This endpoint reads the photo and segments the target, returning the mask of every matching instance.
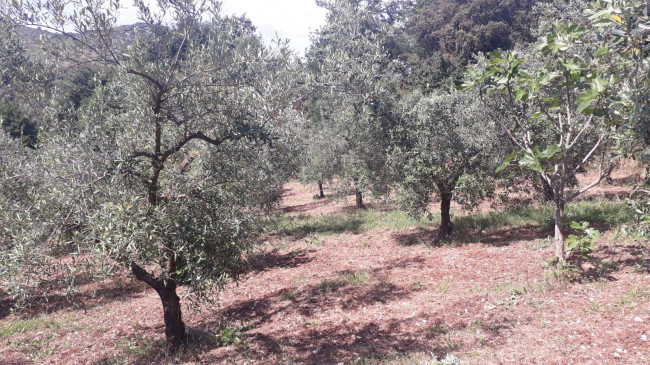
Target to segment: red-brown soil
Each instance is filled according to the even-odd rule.
[[[647,242],[635,242],[610,230],[599,240],[594,258],[580,263],[582,280],[570,283],[557,278],[544,265],[553,253],[545,233],[534,227],[499,229],[500,238],[485,243],[451,244],[435,247],[424,244],[400,245],[406,235],[423,235],[413,242],[426,242],[432,232],[409,230],[395,233],[382,228],[356,234],[351,232],[310,237],[269,237],[260,253],[251,259],[253,268],[237,283],[231,283],[218,296],[218,307],[185,308],[185,321],[189,328],[193,345],[183,355],[165,355],[161,304],[155,293],[126,276],[84,285],[75,306],[62,299],[35,306],[30,321],[6,311],[7,302],[0,303],[0,364],[231,364],[288,364],[423,363],[452,353],[465,364],[650,364],[650,280]],[[291,214],[319,215],[350,210],[354,200],[312,200],[316,187],[292,183],[287,185],[282,210]],[[220,346],[214,335],[222,326],[241,330],[233,344]],[[617,185],[597,188],[591,195],[620,194]]]

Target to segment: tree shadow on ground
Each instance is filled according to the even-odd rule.
[[[2,359],[0,363],[3,365],[22,365],[33,364],[34,362],[23,358],[21,357],[26,356],[21,353],[14,356],[12,356],[11,352],[9,355],[5,354],[2,355],[9,356],[9,358],[6,358]]]
[[[344,324],[318,326],[304,331],[297,337],[289,331],[281,330],[268,333],[251,332],[242,334],[239,344],[232,344],[237,352],[243,352],[245,357],[260,363],[327,364],[349,363],[357,359],[378,359],[395,354],[425,353],[436,358],[443,358],[446,354],[458,351],[463,347],[462,343],[449,340],[448,333],[465,329],[463,325],[449,325],[439,322],[415,331],[405,331],[404,329],[412,326],[412,321],[407,319],[385,321],[380,323],[368,322],[352,328]],[[155,341],[136,353],[108,356],[95,362],[96,365],[105,365],[117,363],[127,363],[137,365],[164,363],[237,363],[231,351],[218,351],[225,346],[212,330],[191,329],[188,347],[181,354],[171,355],[166,352],[164,341]],[[124,340],[130,342],[138,342],[137,338]],[[255,352],[246,352],[253,347]]]
[[[289,361],[294,363],[311,364],[336,364],[347,361],[353,361],[357,358],[378,358],[396,353],[406,354],[416,352],[425,352],[430,353],[439,358],[460,348],[459,344],[446,342],[443,335],[427,329],[409,333],[405,333],[400,328],[411,325],[409,320],[392,320],[380,323],[369,322],[353,329],[343,324],[313,329],[301,335],[299,339],[293,338],[285,332],[275,332],[267,334],[257,333],[251,334],[250,341],[255,342],[261,352],[265,354],[281,354],[286,351],[283,347],[289,347],[297,356]],[[437,346],[430,346],[435,342]]]
[[[282,229],[283,234],[297,240],[304,238],[311,234],[331,234],[352,233],[357,234],[361,232],[361,228],[365,221],[356,215],[326,215],[315,219],[295,219],[289,226]]]
[[[425,245],[438,246],[448,244],[465,244],[480,243],[498,247],[507,246],[514,242],[524,240],[533,240],[542,239],[548,237],[549,231],[532,226],[526,226],[522,227],[496,229],[487,231],[453,232],[450,240],[439,240],[439,229],[425,229],[419,228],[414,231],[393,233],[392,237],[398,244],[406,246],[421,245]]]
[[[486,314],[479,296],[457,299],[438,311],[418,313],[415,317],[382,319],[375,316],[359,316],[363,308],[379,304],[383,306],[411,298],[415,292],[413,288],[399,286],[386,281],[393,269],[403,269],[425,264],[424,258],[398,258],[375,269],[356,272],[360,278],[354,279],[352,271],[336,271],[332,276],[295,289],[281,288],[261,296],[239,301],[221,308],[217,314],[190,331],[190,346],[178,359],[165,355],[163,340],[152,343],[135,353],[127,351],[119,356],[103,359],[98,364],[114,363],[117,358],[132,364],[145,364],[169,362],[234,363],[233,357],[242,356],[266,363],[333,364],[354,362],[358,359],[379,359],[397,354],[424,353],[441,359],[448,353],[461,351],[470,344],[461,342],[452,336],[458,331],[464,331],[479,326],[485,335],[485,343],[497,342],[515,323],[504,318],[509,315],[508,309],[493,310]],[[229,342],[235,347],[219,349],[225,344],[219,336],[223,323],[240,323],[244,327],[236,328],[238,340]],[[349,321],[328,321],[326,317],[318,317],[329,311],[343,311],[353,315]],[[285,318],[293,318],[290,329],[281,325]],[[300,322],[311,318],[316,318],[315,322]],[[475,323],[475,318],[481,318],[481,323]],[[325,318],[320,323],[317,318]]]
[[[0,297],[0,320],[5,318],[6,317],[11,314],[11,309],[15,306],[15,302],[10,298],[6,296],[2,296],[4,297]]]
[[[285,188],[282,189],[282,198],[283,198],[295,195],[295,191],[294,193],[292,190],[285,187]]]
[[[284,288],[258,298],[238,302],[222,309],[221,314],[228,319],[234,319],[252,323],[252,327],[257,327],[265,323],[278,314],[289,312],[296,312],[303,316],[311,316],[316,313],[337,307],[347,310],[357,309],[361,306],[370,305],[377,303],[385,304],[389,302],[403,298],[409,298],[411,291],[383,281],[370,283],[366,282],[367,278],[350,278],[351,271],[339,271],[333,277],[324,279],[317,284],[310,285],[298,290]]]
[[[280,253],[277,249],[270,252],[263,252],[257,255],[251,260],[250,269],[255,272],[263,271],[275,268],[284,268],[282,269],[294,268],[313,261],[314,257],[309,255],[317,251],[314,249],[305,249],[297,251],[293,251],[286,253]]]
[[[570,257],[569,263],[575,266],[580,271],[580,280],[587,282],[602,281],[616,281],[615,273],[630,270],[646,273],[650,271],[650,257],[647,246],[641,243],[629,245],[618,244],[599,247],[591,254],[587,257],[576,255]]]
[[[356,205],[348,205],[341,208],[340,211],[344,213],[352,214],[365,211],[370,211],[372,210],[380,212],[389,212],[396,209],[395,208],[387,204],[379,202],[372,202],[370,203],[364,203],[363,208],[357,208]]]
[[[440,359],[449,353],[461,351],[467,344],[455,340],[451,335],[455,332],[480,327],[485,335],[485,343],[497,342],[504,332],[512,328],[515,322],[504,317],[504,312],[497,311],[479,321],[467,321],[466,318],[476,318],[476,314],[482,310],[483,304],[476,298],[465,298],[452,303],[449,307],[433,313],[422,313],[415,317],[384,320],[367,317],[351,323],[322,323],[295,327],[292,331],[277,329],[261,333],[253,330],[247,336],[248,341],[255,346],[255,353],[266,359],[277,357],[289,357],[289,363],[316,364],[335,364],[352,362],[358,359],[380,359],[396,354],[408,355],[414,353],[426,353]],[[467,312],[464,319],[450,319],[448,313]],[[391,290],[391,295],[398,294],[390,300],[397,300],[403,296],[399,294],[399,290]],[[215,357],[215,363],[224,359]]]
[[[332,199],[324,198],[317,201],[312,202],[304,204],[298,205],[289,206],[280,208],[279,211],[286,213],[304,213],[309,211],[315,209],[329,205],[333,203]]]
[[[36,295],[29,301],[28,306],[17,311],[17,313],[20,317],[29,318],[44,314],[47,314],[67,309],[80,309],[86,311],[100,305],[105,305],[116,301],[120,301],[139,296],[141,292],[147,289],[143,284],[135,281],[131,281],[111,280],[110,282],[95,289],[84,289],[80,292],[69,295],[61,294],[48,294],[45,289],[39,294]],[[9,315],[16,306],[16,301],[9,298],[0,301],[0,319]]]

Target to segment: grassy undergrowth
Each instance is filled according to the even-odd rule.
[[[459,231],[479,230],[480,231],[508,227],[536,226],[545,229],[552,229],[554,225],[554,207],[550,204],[540,204],[516,209],[464,216],[454,219],[455,228]],[[634,220],[634,213],[623,201],[612,201],[599,200],[595,201],[580,201],[567,204],[565,212],[565,220],[567,224],[573,221],[586,221],[592,224],[611,228],[619,224],[630,222]]]
[[[16,335],[30,332],[42,329],[58,329],[62,327],[62,323],[51,318],[43,317],[36,317],[34,318],[24,319],[13,322],[0,328],[0,338],[10,338]]]
[[[395,232],[405,231],[412,228],[429,229],[435,229],[439,223],[439,216],[434,213],[432,218],[424,217],[417,219],[400,210],[384,211],[370,209],[351,213],[338,212],[325,215],[311,216],[303,214],[296,216],[284,215],[278,219],[275,231],[280,235],[304,237],[313,233],[331,235],[345,233],[360,233],[382,228]],[[554,222],[554,207],[550,204],[538,204],[522,208],[452,217],[455,227],[455,232],[479,232],[507,227],[512,228],[531,226],[552,230]],[[586,221],[593,225],[607,228],[611,228],[634,220],[634,213],[623,201],[594,200],[596,201],[580,201],[568,204],[565,213],[565,221],[567,225],[572,221]]]
[[[296,216],[285,215],[280,217],[277,222],[276,233],[289,236],[304,236],[315,233],[328,235],[339,234],[348,232],[353,233],[360,233],[382,228],[392,231],[403,231],[413,227],[427,228],[436,224],[437,219],[431,220],[425,217],[417,219],[411,217],[406,213],[400,210],[384,211],[370,209],[351,213],[338,212],[325,215],[311,216],[303,214]]]
[[[46,316],[42,316],[18,320],[1,327],[0,330],[0,343],[4,342],[8,347],[26,354],[32,362],[39,363],[43,357],[53,354],[55,352],[56,344],[59,340],[60,334],[56,331],[62,328],[74,328],[72,315],[66,315],[58,319],[54,319]],[[53,330],[56,332],[41,334],[43,330]],[[25,336],[20,336],[24,334],[30,334]]]

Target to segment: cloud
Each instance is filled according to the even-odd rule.
[[[266,43],[269,44],[276,34],[282,38],[288,38],[293,49],[301,55],[310,44],[309,34],[324,25],[326,18],[326,11],[316,5],[315,0],[223,0],[222,13],[226,15],[246,15],[258,29]],[[123,9],[118,20],[118,24],[131,24],[138,21],[136,8],[129,6]]]

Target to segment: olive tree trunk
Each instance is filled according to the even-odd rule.
[[[440,205],[441,221],[439,229],[438,239],[445,239],[445,240],[450,238],[454,227],[452,221],[451,223],[450,211],[452,196],[451,191],[440,191],[441,204]]]
[[[168,349],[172,352],[174,352],[185,344],[187,340],[187,337],[184,324],[182,320],[182,316],[180,303],[180,299],[176,292],[177,283],[173,280],[167,280],[167,283],[158,292],[162,303],[163,309],[165,328],[166,341]]]
[[[146,283],[156,291],[160,297],[163,309],[163,314],[165,326],[166,344],[169,351],[173,353],[180,349],[187,342],[187,337],[181,311],[180,298],[177,294],[177,283],[175,279],[176,267],[176,258],[172,255],[167,261],[165,269],[166,273],[166,277],[155,277],[141,267],[134,263],[131,264],[132,270],[137,279]],[[152,163],[153,174],[147,185],[149,204],[153,207],[157,206],[160,202],[158,181],[163,168],[162,164]],[[159,151],[161,143],[161,123],[156,123],[156,150]],[[173,244],[166,244],[165,246],[169,251],[174,252]]]
[[[131,270],[137,279],[144,282],[154,289],[158,294],[161,300],[163,311],[167,350],[174,353],[187,343],[187,336],[182,318],[180,298],[177,294],[177,284],[175,280],[171,279],[164,280],[160,278],[156,278],[144,269],[135,263],[131,263]],[[168,264],[175,265],[171,260]]]
[[[363,197],[362,192],[357,189],[355,189],[356,204],[356,208],[359,209],[365,209],[365,206],[363,202]]]

